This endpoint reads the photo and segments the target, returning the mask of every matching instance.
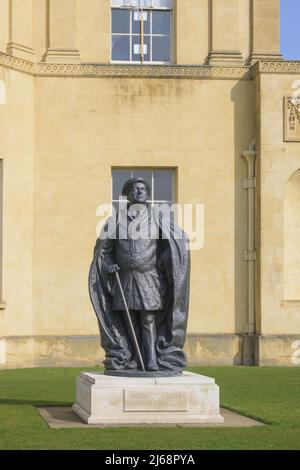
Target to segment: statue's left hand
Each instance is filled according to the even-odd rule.
[[[108,272],[111,274],[115,273],[119,271],[120,271],[120,267],[116,264],[112,264],[114,265],[109,265],[107,268]]]

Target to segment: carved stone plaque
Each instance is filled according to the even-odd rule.
[[[188,411],[188,399],[187,392],[183,390],[166,391],[165,388],[161,390],[157,389],[154,393],[146,389],[128,388],[124,390],[124,411],[137,411],[141,412],[146,411],[153,412],[162,411]]]
[[[294,98],[291,96],[286,96],[284,99],[284,141],[289,142],[300,142],[300,99]]]

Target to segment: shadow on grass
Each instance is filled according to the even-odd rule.
[[[35,407],[48,407],[67,406],[72,406],[73,403],[60,401],[48,401],[28,400],[9,399],[5,399],[3,398],[1,399],[0,400],[0,405],[24,405],[29,405]]]

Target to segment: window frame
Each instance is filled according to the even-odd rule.
[[[110,9],[111,15],[110,24],[112,27],[112,11],[117,9],[122,10],[130,10],[130,28],[129,33],[113,33],[111,27],[110,38],[110,64],[118,64],[151,65],[169,65],[173,64],[174,52],[174,39],[174,2],[172,8],[166,7],[143,7],[121,6],[113,6],[112,4]],[[152,61],[154,60],[144,61],[144,62],[132,60],[132,40],[133,36],[139,36],[132,33],[132,15],[134,11],[144,12],[163,11],[170,11],[170,61]],[[130,60],[112,60],[112,39],[114,35],[120,35],[129,37],[130,45]],[[150,34],[144,35],[150,38],[150,53],[152,57],[152,43],[153,37],[168,37],[168,35],[161,34],[152,34],[152,14],[151,17]]]
[[[147,171],[151,172],[151,196],[148,200],[152,207],[157,204],[176,204],[177,194],[176,188],[177,188],[176,184],[177,178],[177,168],[173,167],[112,167],[111,172],[111,200],[112,206],[122,200],[123,199],[113,199],[114,194],[113,193],[113,172],[116,171],[121,170],[130,172],[131,176],[129,177],[132,178],[134,172],[143,171]],[[154,199],[155,191],[154,172],[161,170],[167,170],[171,171],[172,177],[172,200],[158,200]]]

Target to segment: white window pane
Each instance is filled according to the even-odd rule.
[[[154,170],[154,199],[160,201],[173,201],[173,174],[172,170],[166,169],[160,170]]]
[[[170,49],[171,51],[170,42],[170,36],[159,36],[155,37],[155,35],[152,40],[152,59],[155,63],[155,61],[160,62],[170,62]]]
[[[112,33],[118,33],[129,34],[130,30],[130,11],[128,10],[113,9],[112,12]]]
[[[135,61],[141,61],[141,37],[139,36],[133,36],[132,39],[132,60]],[[143,57],[144,61],[150,61],[150,37],[144,37],[143,52],[144,52]]]
[[[141,44],[134,44],[134,54],[141,54],[141,48],[142,50]],[[147,44],[144,44],[143,47],[143,54],[146,55],[147,55]]]
[[[173,0],[111,0],[111,4],[112,6],[125,7],[135,7],[154,8],[165,8],[172,9],[173,7]]]
[[[138,46],[142,45],[141,44],[141,36],[139,35],[135,35],[137,36],[132,36],[132,60],[135,61],[141,61],[141,53]]]
[[[133,15],[132,16],[132,33],[135,34],[141,34],[141,20],[142,16],[143,16],[143,24],[144,34],[150,34],[150,12],[143,12],[143,15],[141,13],[140,11],[134,11]]]
[[[145,169],[133,168],[131,169],[116,169],[112,170],[112,188],[113,200],[117,201],[122,194],[122,190],[124,183],[132,177],[140,177],[146,180],[149,184],[151,188],[151,193],[148,198],[160,203],[162,201],[170,206],[174,201],[174,195],[173,180],[174,170],[170,169]],[[153,195],[152,181],[154,181],[154,193]]]
[[[142,21],[147,21],[148,13],[147,11],[142,11],[144,12],[138,11],[134,11],[134,21],[141,21],[142,18],[144,20]]]
[[[172,9],[173,7],[173,0],[152,0],[152,7],[155,8],[165,8]]]
[[[127,61],[131,60],[130,59],[130,40],[129,36],[116,35],[112,35],[112,60]]]
[[[153,11],[152,16],[153,25],[152,26],[152,33],[155,34],[159,34],[170,35],[171,29],[171,13],[168,11]]]

